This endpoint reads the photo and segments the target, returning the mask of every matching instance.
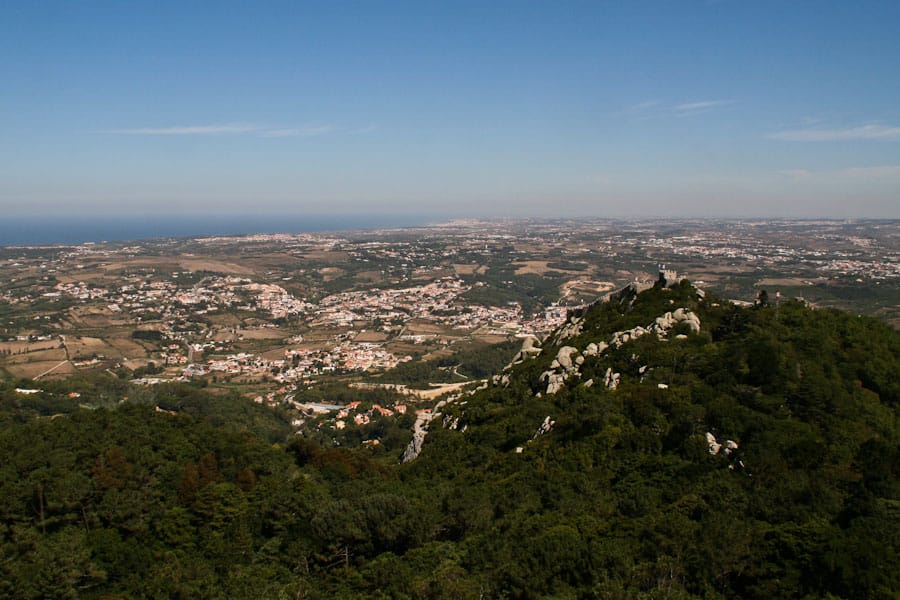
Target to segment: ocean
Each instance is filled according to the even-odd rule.
[[[435,216],[407,215],[239,215],[141,216],[27,216],[0,217],[0,246],[16,246],[66,244],[78,244],[88,242],[121,241],[173,237],[191,237],[221,235],[238,235],[258,233],[299,233],[421,226],[437,220]]]

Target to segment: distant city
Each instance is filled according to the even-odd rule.
[[[163,238],[132,242],[13,246],[0,249],[0,366],[12,375],[39,381],[104,369],[141,385],[204,379],[211,386],[240,386],[261,402],[293,404],[302,415],[304,402],[295,399],[298,391],[329,381],[371,383],[401,365],[548,333],[564,323],[570,311],[634,281],[652,281],[661,267],[737,302],[752,302],[761,291],[878,316],[900,326],[900,232],[897,221],[708,221],[508,220],[457,220],[431,226],[320,233],[287,233]],[[464,381],[448,376],[434,385]]]

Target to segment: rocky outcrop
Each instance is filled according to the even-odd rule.
[[[433,409],[423,409],[418,412],[413,428],[413,438],[406,447],[400,459],[401,464],[416,459],[420,453],[429,429],[431,422],[436,418],[442,416],[440,410],[448,404],[460,399],[460,395],[456,394],[439,401],[435,405]],[[448,427],[452,429],[457,429],[459,425],[459,417],[451,418],[448,416],[443,419],[442,423],[444,427]],[[465,431],[465,425],[461,430]],[[481,387],[477,389],[485,389]],[[470,394],[477,390],[473,390]]]
[[[573,372],[576,368],[571,357],[579,352],[577,348],[570,346],[564,346],[559,349],[556,359],[559,366],[568,372]]]
[[[723,444],[718,442],[714,434],[707,432],[706,435],[709,453],[715,455],[720,453],[720,450],[725,456],[729,456],[739,448],[738,443],[732,440],[726,440]]]
[[[556,422],[548,415],[544,420],[535,433],[532,437],[532,441],[543,435],[550,432],[554,427]]]
[[[524,337],[521,348],[513,357],[509,364],[504,367],[502,373],[494,375],[491,380],[494,385],[501,385],[505,387],[509,385],[509,377],[507,373],[511,370],[514,365],[520,364],[526,360],[538,356],[542,351],[540,345],[540,341],[535,335],[528,335]]]
[[[584,361],[577,348],[570,346],[564,346],[558,350],[556,358],[551,362],[549,370],[542,373],[539,380],[542,383],[547,383],[546,394],[551,395],[556,393],[561,390],[569,377],[580,375],[578,368]]]
[[[699,317],[694,313],[684,308],[680,308],[672,313],[672,319],[677,323],[683,322],[688,324],[694,333],[699,333],[700,329],[700,322]]]
[[[513,364],[517,364],[527,359],[541,354],[540,341],[535,335],[528,335],[523,340],[522,346],[518,353],[513,358],[510,364],[505,369],[509,369]]]
[[[699,317],[689,309],[679,308],[674,311],[666,313],[660,317],[657,317],[651,327],[659,336],[664,337],[668,330],[682,322],[687,323],[693,333],[699,333],[701,326]]]
[[[405,463],[409,462],[417,458],[422,448],[428,429],[428,425],[435,416],[431,411],[423,410],[418,413],[413,428],[413,438],[406,447],[401,457],[400,462]]]
[[[658,317],[646,327],[638,326],[627,330],[614,332],[608,343],[604,341],[590,343],[580,352],[574,346],[564,345],[559,349],[556,356],[549,366],[549,370],[543,372],[540,377],[540,382],[547,385],[545,393],[551,395],[561,390],[568,379],[573,376],[580,376],[580,368],[587,358],[600,356],[611,347],[620,348],[625,344],[649,334],[655,334],[658,339],[665,339],[670,329],[681,323],[687,323],[693,333],[700,332],[700,320],[696,314],[685,308],[679,308]],[[620,375],[609,370],[604,379],[604,385],[611,390],[615,390],[620,382]],[[505,381],[504,385],[508,385],[508,378],[495,376],[494,384]],[[581,317],[572,317],[569,326],[580,322]]]
[[[620,373],[613,372],[611,368],[608,368],[604,376],[604,385],[610,390],[616,390],[620,382]]]
[[[543,372],[539,381],[547,383],[546,394],[551,395],[557,393],[563,386],[568,376],[566,373],[559,373],[554,370],[551,370]]]
[[[561,327],[557,334],[556,339],[560,341],[575,337],[581,334],[583,330],[583,318],[578,316],[572,316],[566,324]]]
[[[647,334],[650,331],[640,326],[638,326],[632,329],[615,333],[610,341],[610,345],[617,348],[630,341],[634,340]]]
[[[614,332],[607,341],[593,341],[586,344],[583,350],[569,344],[559,346],[547,369],[538,377],[543,389],[535,393],[535,397],[557,394],[573,378],[582,378],[581,367],[589,361],[598,359],[611,348],[617,349],[635,340],[648,335],[653,335],[660,340],[665,340],[673,328],[684,323],[693,334],[701,331],[701,323],[698,315],[687,308],[682,307],[663,314],[645,326],[639,325],[627,330]],[[633,303],[637,293],[653,286],[635,283],[611,294],[592,304],[573,309],[567,321],[550,340],[553,345],[577,336],[583,332],[585,314],[590,308],[600,302],[617,301],[622,305]],[[458,395],[438,402],[431,411],[425,410],[418,414],[413,430],[413,438],[403,453],[401,462],[408,462],[416,458],[420,453],[431,422],[441,415],[440,410],[444,405],[459,399]],[[494,375],[491,381],[494,385],[509,386],[511,382],[511,370],[513,366],[542,353],[541,340],[534,336],[524,336],[521,348],[501,373]],[[603,385],[607,390],[615,391],[621,383],[621,374],[608,367],[602,378],[590,378],[581,385],[588,387]],[[729,439],[721,445],[711,433],[706,436],[710,452],[716,454],[721,451],[726,455],[737,449],[737,444]],[[466,425],[460,422],[460,416],[445,416],[442,421],[445,428],[465,431]],[[535,435],[536,437],[550,430],[555,423],[548,416]],[[647,364],[638,369],[642,381],[651,368]],[[657,383],[657,388],[661,390],[669,389],[667,384]],[[488,384],[484,383],[471,393],[486,388]],[[631,360],[636,362],[640,358],[632,352]],[[687,337],[680,333],[675,339]]]
[[[504,387],[508,387],[510,382],[510,378],[509,374],[505,373],[503,374],[497,374],[492,377],[492,383],[495,385],[500,385]]]

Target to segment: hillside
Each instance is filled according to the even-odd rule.
[[[501,379],[502,383],[448,410],[445,419],[466,432],[434,431],[413,469],[446,475],[458,496],[449,500],[459,512],[468,565],[486,564],[500,588],[531,597],[597,594],[603,597],[757,597],[792,596],[891,597],[898,588],[896,542],[900,538],[898,492],[898,335],[881,323],[833,311],[815,311],[794,300],[776,307],[740,308],[708,295],[703,301],[686,282],[672,289],[654,289],[598,306],[567,327],[572,336],[552,338],[537,358],[526,360]],[[657,327],[679,313],[686,316],[660,339]],[[554,424],[550,433],[538,435],[542,423]],[[619,379],[614,391],[602,382]]]
[[[0,517],[3,553],[0,593],[7,597],[360,598],[751,598],[798,597],[893,598],[900,587],[900,472],[898,405],[900,398],[900,334],[877,320],[787,301],[777,306],[739,307],[682,283],[673,287],[626,291],[588,309],[497,376],[483,389],[443,405],[415,459],[398,466],[399,449],[328,447],[301,437],[276,445],[278,422],[230,408],[231,422],[212,421],[204,390],[183,387],[165,392],[172,415],[135,400],[47,419],[6,386],[0,435]]]

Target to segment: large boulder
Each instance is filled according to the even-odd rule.
[[[567,371],[574,370],[572,355],[578,353],[578,349],[571,346],[563,346],[558,352],[556,359],[558,365]]]
[[[556,393],[563,388],[566,377],[562,374],[552,373],[548,378],[548,382],[546,392],[547,395],[552,395]]]
[[[688,313],[685,318],[684,322],[688,324],[694,333],[700,333],[700,321],[698,316],[694,313]]]
[[[606,371],[604,378],[604,383],[607,388],[611,390],[616,390],[620,382],[620,373],[614,373],[610,367]]]

